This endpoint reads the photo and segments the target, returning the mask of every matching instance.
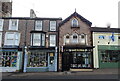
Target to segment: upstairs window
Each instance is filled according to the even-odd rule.
[[[74,34],[73,36],[72,43],[76,43],[74,44],[78,43],[78,35]]]
[[[14,45],[18,46],[20,41],[20,33],[16,32],[6,32],[5,37],[5,44],[3,45]]]
[[[78,27],[78,20],[74,18],[72,21],[72,27]]]
[[[18,30],[18,20],[14,19],[11,19],[9,22],[9,30]]]
[[[50,21],[50,31],[56,31],[56,21]]]
[[[56,35],[50,35],[50,46],[52,47],[56,46]]]
[[[2,19],[0,19],[0,31],[4,30],[3,29],[3,24],[4,20]]]
[[[32,33],[31,36],[31,45],[34,46],[45,46],[45,34],[43,33]]]
[[[86,42],[86,35],[85,34],[81,34],[80,37],[80,41],[79,39],[80,43],[81,44],[85,44]]]
[[[35,30],[42,31],[42,21],[35,21]]]
[[[65,38],[65,44],[69,44],[70,40],[70,36],[68,35],[66,35]]]

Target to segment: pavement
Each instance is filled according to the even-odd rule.
[[[32,73],[34,72],[30,73],[17,73],[19,72],[15,73],[16,72],[12,73],[2,73],[2,78],[5,79],[117,79],[119,78],[118,74],[119,74],[120,69],[95,69],[92,71],[88,71],[90,72],[85,71],[87,72],[75,71],[71,71],[57,72],[42,72]]]

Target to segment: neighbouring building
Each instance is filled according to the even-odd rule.
[[[11,17],[12,15],[12,1],[10,0],[0,0],[0,17]]]
[[[89,71],[87,70],[91,71],[93,68],[93,50],[92,39],[92,35],[90,30],[92,23],[80,15],[76,12],[75,12],[72,14],[67,18],[60,23],[59,30],[59,49],[60,47],[59,53],[60,51],[59,56],[59,70],[66,71],[80,71],[84,70]]]
[[[119,67],[120,57],[120,41],[119,43],[120,39],[120,29],[118,28],[113,28],[107,27],[109,28],[95,27],[91,27],[92,36],[93,42],[93,46],[95,46],[95,48],[93,50],[94,66],[94,68],[117,68]]]
[[[0,19],[0,56],[1,54],[0,61],[3,63],[0,63],[0,69],[2,69],[2,72],[14,72],[23,70],[25,72],[36,72],[53,71],[57,71],[57,62],[58,54],[57,56],[58,48],[58,23],[60,23],[62,19],[60,18],[39,18],[21,17],[2,17],[4,18]]]

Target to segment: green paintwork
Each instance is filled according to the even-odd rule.
[[[120,50],[120,46],[112,45],[98,45],[98,50],[99,60],[99,64],[100,68],[120,68],[120,62],[106,62],[102,63],[100,60],[101,56],[100,55],[100,50]]]

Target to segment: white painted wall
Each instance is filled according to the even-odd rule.
[[[120,39],[119,41],[118,36],[120,36],[120,33],[114,33],[115,39],[115,41],[110,40],[109,37],[110,36],[112,36],[112,32],[108,33],[110,32],[93,32],[93,46],[95,46],[95,48],[93,50],[94,66],[94,68],[99,68],[99,64],[98,53],[98,45],[120,45],[120,41],[119,43]],[[105,36],[105,39],[99,39],[99,36],[101,35]],[[110,42],[109,44],[107,43]],[[98,44],[98,42],[99,42],[99,43]]]

